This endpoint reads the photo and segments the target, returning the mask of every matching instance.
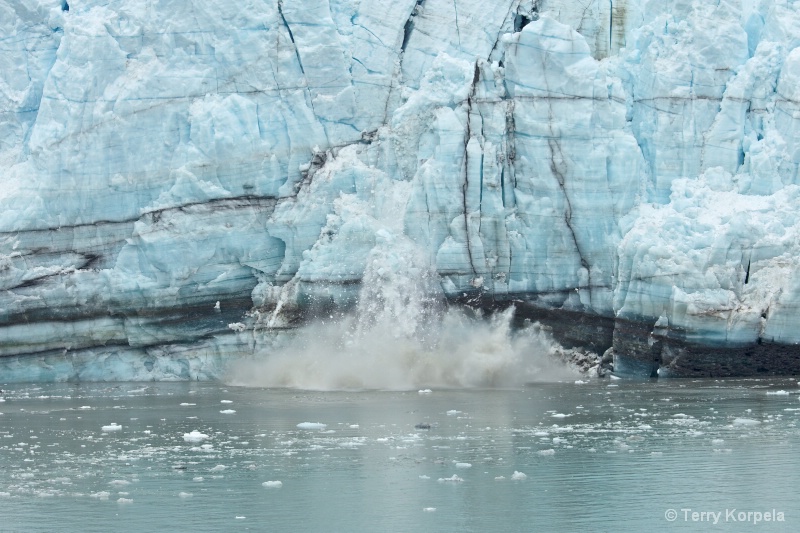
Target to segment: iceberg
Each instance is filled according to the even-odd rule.
[[[0,381],[218,379],[232,359],[251,356],[266,339],[308,319],[365,306],[364,294],[385,302],[416,274],[437,298],[490,310],[515,305],[517,316],[542,322],[565,344],[605,355],[620,376],[714,376],[800,373],[800,81],[800,2],[790,0],[720,1],[588,0],[585,6],[563,0],[405,0],[364,3],[335,0],[149,2],[136,0],[117,5],[91,0],[0,0],[0,272]]]

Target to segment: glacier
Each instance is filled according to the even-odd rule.
[[[492,311],[514,305],[518,319],[540,321],[567,347],[583,347],[613,361],[614,373],[633,377],[800,374],[800,0],[585,0],[499,0],[490,5],[474,0],[333,0],[131,1],[116,5],[90,0],[0,0],[0,380],[216,379],[230,360],[251,355],[268,337],[320,316],[355,308],[377,286],[420,274],[446,301]]]

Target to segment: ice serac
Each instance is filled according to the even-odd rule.
[[[563,342],[613,356],[616,373],[645,376],[730,375],[800,372],[800,175],[800,2],[789,0],[675,0],[507,0],[491,3],[470,0],[157,2],[133,0],[119,5],[90,0],[0,0],[0,379],[206,379],[220,376],[228,359],[252,352],[269,332],[295,325],[298,320],[360,305],[364,276],[391,281],[393,270],[436,274],[435,292],[457,302],[494,308],[515,304],[518,316],[545,322]]]

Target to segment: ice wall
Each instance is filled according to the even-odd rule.
[[[798,193],[800,186],[800,3],[789,0],[630,0],[571,2],[563,0],[401,0],[390,2],[276,0],[127,2],[0,0],[0,354],[18,361],[100,352],[134,361],[147,350],[183,354],[188,347],[253,343],[252,327],[290,327],[298,317],[354,305],[367,264],[393,244],[437,271],[441,288],[451,299],[495,305],[511,301],[533,313],[596,318],[602,331],[581,333],[592,346],[613,345],[619,371],[644,375],[737,374],[800,371],[798,313],[800,302]],[[138,368],[131,376],[160,376]]]

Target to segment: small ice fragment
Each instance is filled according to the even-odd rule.
[[[359,429],[359,424],[353,424],[349,425],[350,430],[351,429]]]
[[[262,486],[268,488],[281,488],[282,486],[282,482],[278,480],[273,480],[275,481],[267,481],[262,483]]]
[[[216,301],[215,305],[213,309],[218,311],[221,310],[220,301]]]
[[[427,512],[435,512],[436,510],[436,508],[434,507],[426,507],[422,509],[424,510],[422,511]]]
[[[191,403],[183,402],[185,403],[180,403],[180,406],[194,406],[197,404],[195,403]]]
[[[110,485],[118,487],[123,486],[129,485],[130,483],[129,481],[125,480],[113,480],[109,482]]]
[[[756,425],[761,424],[761,422],[757,420],[748,418],[736,418],[733,422],[734,425],[743,425],[747,426],[752,425]]]
[[[569,415],[561,413],[556,413],[552,415],[550,415],[554,418],[565,418],[572,415]]]
[[[463,482],[464,480],[455,474],[449,478],[439,478],[438,481],[441,482]]]
[[[523,480],[527,479],[527,475],[523,473],[515,470],[511,477],[512,480]]]
[[[178,495],[179,497],[184,499],[189,498],[190,498],[194,495],[192,493],[184,492],[180,492]]]
[[[183,438],[185,442],[196,443],[202,442],[204,440],[209,438],[209,436],[200,432],[196,430],[191,431],[193,432],[183,434]]]
[[[221,410],[220,413],[223,414],[235,414],[236,412],[236,411],[231,409],[227,409],[225,410]]]
[[[506,479],[505,476],[497,476],[493,479],[495,479],[495,481],[502,481]]]
[[[319,429],[323,429],[327,427],[327,425],[322,423],[314,422],[302,422],[295,427],[302,429],[308,430]]]
[[[715,445],[720,445],[724,443],[725,442],[724,439],[714,439],[710,442]]]
[[[432,393],[432,390],[430,389],[422,389],[418,391],[418,394],[423,395]]]
[[[555,450],[553,449],[547,449],[545,450],[541,450],[537,452],[539,455],[546,456],[551,456],[555,454]]]
[[[659,456],[663,455],[663,452],[659,451],[654,451],[649,455],[654,456]]]
[[[106,491],[102,491],[98,492],[89,494],[91,498],[95,498],[101,500],[108,500],[110,495],[110,493]]]
[[[457,462],[456,464],[455,462],[455,467],[458,468],[463,469],[467,469],[472,467],[472,465],[471,463],[461,462]]]
[[[203,482],[204,480],[205,479],[201,476],[197,476],[193,478],[194,483],[195,482]]]
[[[102,426],[102,428],[101,428],[103,432],[109,432],[118,431],[122,429],[122,426],[121,426],[116,423],[111,423],[110,425]]]
[[[117,503],[122,504],[128,504],[133,502],[133,499],[123,498],[122,497],[117,500]]]
[[[225,470],[227,467],[224,465],[217,465],[209,470],[212,472],[216,472]]]
[[[573,383],[578,384],[584,384],[588,383],[588,381],[578,380],[577,380]]]
[[[78,409],[86,410],[87,409],[91,409],[91,406],[82,406]]]
[[[780,390],[776,391],[769,391],[765,394],[770,395],[787,395],[791,394],[787,391],[783,390]]]
[[[430,479],[430,477],[426,475],[419,475],[419,479],[426,480]]]
[[[221,400],[220,403],[225,404],[229,404],[234,403],[230,400]]]
[[[235,516],[235,519],[238,520],[243,520],[247,518],[244,516]]]
[[[243,332],[246,328],[245,324],[244,324],[240,322],[235,322],[237,323],[230,323],[228,324],[228,328],[236,332]]]
[[[461,411],[457,410],[449,410],[445,413],[449,416],[453,416],[461,413]]]

